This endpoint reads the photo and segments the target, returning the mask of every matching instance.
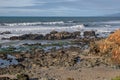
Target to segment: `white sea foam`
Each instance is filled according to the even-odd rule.
[[[104,35],[102,34],[107,33],[109,33],[115,30],[120,28],[119,26],[112,26],[108,24],[106,26],[106,24],[102,26],[98,26],[94,27],[96,26],[92,27],[93,26],[87,27],[82,24],[78,24],[80,25],[66,26],[55,26],[57,25],[51,26],[41,26],[43,25],[39,26],[11,26],[13,27],[7,26],[0,26],[0,32],[10,31],[12,34],[8,34],[0,35],[0,39],[4,37],[7,38],[11,37],[12,36],[17,36],[25,34],[33,33],[33,34],[37,33],[42,34],[46,34],[54,30],[59,31],[69,31],[67,32],[81,31],[79,32],[94,30],[92,31],[96,31],[96,33]],[[53,23],[51,24],[57,24],[55,23],[57,22]]]
[[[33,26],[35,27],[31,26],[11,26],[13,27],[7,26],[0,26],[0,32],[10,31],[12,34],[8,34],[0,35],[0,38],[4,37],[7,38],[13,36],[18,36],[23,34],[27,34],[31,33],[36,34],[34,33],[46,34],[54,30],[59,31],[69,31],[67,32],[79,31],[85,28],[85,27],[82,23],[81,25],[69,26],[65,26],[61,27],[57,26]]]
[[[4,26],[31,26],[44,25],[51,25],[64,24],[64,22],[62,21],[57,21],[55,22],[32,22],[20,23],[3,23]],[[1,25],[2,25],[2,24],[1,23]]]
[[[31,26],[15,26],[11,27],[7,26],[0,26],[0,32],[11,31],[9,32],[16,33],[22,33],[24,31],[25,32],[34,33],[34,31],[40,32],[44,32],[47,31],[45,32],[53,30],[61,31],[65,30],[66,31],[67,30],[72,31],[79,30],[85,28],[84,25],[77,25],[75,26],[65,26],[61,27],[57,26],[33,26],[35,27]]]

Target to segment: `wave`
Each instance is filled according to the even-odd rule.
[[[120,20],[118,21],[110,21],[102,22],[100,23],[112,24],[120,24]]]
[[[42,32],[46,33],[49,32],[53,30],[62,31],[78,31],[86,27],[82,24],[81,25],[69,26],[61,26],[63,27],[55,26],[33,26],[35,27],[31,26],[27,27],[29,26],[20,26],[22,27],[14,26],[13,27],[5,26],[1,27],[3,26],[0,27],[0,32],[10,31],[10,32],[14,33],[18,33],[19,35],[20,31],[22,33],[23,32],[24,33],[29,32],[34,33],[35,32],[44,33]]]
[[[31,22],[19,23],[1,23],[0,25],[5,26],[32,26],[45,25],[61,25],[66,24],[62,21],[57,21],[55,22]]]
[[[91,30],[96,32],[96,34],[99,34],[101,36],[109,36],[107,35],[115,30],[119,29],[119,26],[117,26],[111,27],[110,25],[106,25],[99,27],[87,27],[83,24],[79,24],[81,25],[67,26],[61,26],[63,27],[57,26],[33,26],[35,27],[31,26],[27,27],[29,26],[19,26],[21,27],[15,26],[11,27],[7,26],[0,26],[0,32],[10,31],[12,34],[10,34],[0,35],[0,39],[4,37],[4,38],[8,38],[12,36],[20,36],[20,35],[32,33],[33,34],[43,34],[44,35],[49,33],[54,30],[59,32],[64,31],[70,32],[79,31],[81,32],[81,35],[83,35],[83,32],[86,31],[91,31]]]
[[[13,34],[10,34],[0,35],[0,39],[4,37],[4,38],[8,38],[12,36],[19,36],[20,35],[32,33],[33,34],[41,34],[45,35],[45,34],[49,33],[54,30],[59,32],[63,31],[72,32],[76,31],[80,31],[86,27],[82,24],[81,25],[69,26],[61,26],[63,27],[55,26],[45,26],[47,27],[43,26],[33,26],[35,27],[31,26],[27,27],[29,26],[19,26],[21,27],[15,26],[11,27],[7,26],[0,26],[0,32],[3,32],[8,31],[12,33]]]

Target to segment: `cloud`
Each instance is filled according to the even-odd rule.
[[[40,16],[44,15],[49,16],[54,15],[58,16],[56,15],[67,16],[65,15],[70,16],[70,15],[72,16],[77,15],[81,16],[80,15],[84,16],[83,15],[87,16],[85,15],[102,15],[110,13],[110,14],[112,13],[119,12],[120,8],[119,4],[120,2],[119,0],[0,0],[0,15],[40,15]]]
[[[32,0],[0,0],[0,7],[19,7],[30,6],[34,6],[34,1]]]
[[[79,0],[50,0],[52,1],[48,0],[45,0],[41,1],[43,0],[39,0],[35,2],[38,4],[45,4],[58,3],[64,3],[68,2],[66,3],[78,1]]]

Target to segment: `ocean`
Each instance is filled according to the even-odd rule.
[[[0,39],[4,37],[6,38],[8,37],[15,36],[19,36],[19,35],[32,33],[35,34],[35,33],[40,34],[46,34],[53,30],[60,31],[66,31],[70,32],[79,31],[83,32],[84,31],[92,30],[97,31],[95,32],[104,36],[108,33],[109,33],[115,30],[120,28],[120,17],[0,17],[0,32],[10,31],[13,34],[10,34],[0,35]]]

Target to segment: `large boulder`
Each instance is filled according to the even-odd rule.
[[[54,34],[58,33],[58,32],[54,30],[50,32],[50,34]]]
[[[85,31],[83,35],[83,36],[88,38],[92,37],[96,37],[95,31]]]
[[[44,39],[44,36],[41,34],[23,34],[25,35],[17,36],[10,37],[10,40],[40,40]]]
[[[11,32],[9,31],[4,31],[6,32],[1,32],[0,35],[7,34],[11,34]]]
[[[12,40],[19,40],[19,37],[17,36],[13,36],[8,39]],[[6,38],[2,38],[2,40],[6,40]]]
[[[29,76],[25,74],[19,74],[18,76],[17,74],[17,79],[20,80],[29,80]]]
[[[56,40],[69,39],[73,39],[78,37],[79,35],[80,37],[80,32],[74,32],[72,33],[64,31],[61,32],[53,31],[52,32],[51,31],[49,35],[48,33],[45,37],[45,39],[52,40]]]

